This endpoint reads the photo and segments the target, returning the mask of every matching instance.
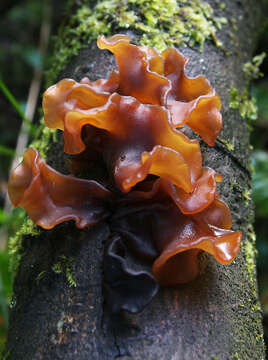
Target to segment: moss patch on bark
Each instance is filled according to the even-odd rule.
[[[51,69],[47,73],[47,85],[51,85],[56,79],[59,73],[70,60],[72,56],[77,55],[79,50],[87,46],[99,36],[103,34],[108,36],[117,32],[124,31],[131,29],[140,37],[139,44],[153,46],[160,51],[167,47],[178,46],[190,46],[199,45],[201,52],[205,41],[209,39],[213,41],[218,47],[222,47],[222,43],[217,36],[217,32],[223,25],[227,24],[227,19],[223,17],[216,17],[212,8],[208,2],[201,0],[181,0],[179,3],[175,0],[101,0],[96,2],[95,6],[91,6],[91,1],[84,0],[83,3],[70,19],[68,24],[62,28],[58,36],[55,40],[55,46]]]
[[[23,246],[22,244],[23,236],[27,235],[31,236],[35,236],[40,234],[40,230],[36,224],[30,219],[26,217],[21,227],[16,233],[15,235],[10,238],[9,239],[9,243],[8,247],[9,251],[9,262],[10,270],[14,276],[19,265],[21,258],[23,255]]]

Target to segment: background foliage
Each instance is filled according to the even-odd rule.
[[[52,49],[48,49],[47,55],[44,59],[38,49],[40,27],[44,13],[44,7],[50,0],[11,0],[0,3],[0,135],[0,354],[4,345],[8,326],[8,311],[12,304],[12,276],[9,270],[9,257],[7,248],[1,248],[1,237],[5,236],[5,229],[8,229],[9,236],[13,235],[15,230],[23,220],[24,214],[23,210],[17,209],[8,215],[3,211],[5,200],[8,175],[21,125],[25,121],[24,112],[28,93],[35,69],[44,66],[49,69],[49,56]],[[259,110],[259,117],[253,122],[252,141],[253,148],[252,163],[254,168],[253,177],[253,197],[256,207],[256,216],[255,229],[257,237],[258,257],[258,274],[259,288],[262,306],[264,313],[264,323],[266,340],[268,340],[268,228],[267,224],[268,218],[268,61],[267,56],[260,69],[265,75],[254,82],[250,88],[250,92],[256,99]],[[64,16],[64,1],[53,2],[53,15],[51,15],[52,35]],[[268,21],[260,30],[261,34],[258,48],[256,50],[256,55],[268,50]],[[33,125],[40,119],[40,102],[34,116]],[[34,126],[31,126],[30,141],[34,135]]]

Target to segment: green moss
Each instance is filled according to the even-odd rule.
[[[72,269],[71,267],[73,262],[74,262],[74,258],[68,258],[64,255],[62,255],[57,263],[56,263],[52,266],[52,270],[57,274],[65,274],[66,277],[70,287],[75,287],[78,285],[77,284],[73,276]]]
[[[234,149],[234,144],[232,143],[226,142],[226,146],[229,151],[233,151]]]
[[[263,52],[262,53],[253,57],[252,61],[248,62],[243,65],[243,71],[246,75],[246,77],[250,80],[257,79],[261,77],[263,77],[263,73],[259,69],[263,61],[266,56],[266,54],[267,53]]]
[[[28,235],[35,236],[39,234],[40,230],[34,222],[30,219],[25,217],[24,223],[22,224],[21,228],[17,231],[15,235],[9,239],[9,247],[10,265],[10,269],[13,275],[15,274],[17,269],[20,262],[20,260],[23,255],[23,251],[22,240],[24,235]]]
[[[230,102],[229,107],[233,109],[238,109],[240,104],[240,100],[238,90],[235,88],[231,88],[230,91]]]
[[[234,190],[232,189],[237,186],[237,181],[236,180],[234,181],[230,184],[230,190]]]
[[[248,88],[245,88],[243,92],[240,94],[236,88],[231,88],[230,91],[230,100],[229,107],[233,109],[239,109],[240,116],[244,119],[246,119],[251,123],[257,119],[258,115],[258,110],[257,103],[255,97],[251,96],[248,90]]]
[[[229,107],[233,109],[239,109],[240,114],[243,119],[247,119],[249,124],[250,130],[252,122],[258,118],[258,108],[256,98],[252,96],[249,90],[249,87],[251,80],[256,79],[264,75],[259,71],[259,68],[265,58],[266,54],[264,52],[254,57],[253,57],[252,61],[248,62],[243,65],[243,71],[245,75],[246,84],[244,89],[241,93],[235,88],[230,88],[230,100]]]
[[[240,360],[238,353],[236,352],[233,357],[232,360]]]
[[[232,151],[234,151],[234,144],[232,142],[228,142],[228,141],[220,137],[218,137],[218,141],[222,143],[227,149],[227,150],[231,152]]]
[[[245,202],[247,206],[252,199],[251,196],[252,195],[252,191],[251,189],[247,189],[243,191],[242,195],[245,201]]]
[[[243,241],[244,255],[245,255],[246,265],[250,282],[252,283],[250,284],[255,284],[255,275],[256,271],[255,260],[257,252],[255,244],[256,242],[256,238],[254,230],[252,225],[249,225],[247,235],[245,241]],[[255,285],[254,288],[255,290]]]
[[[224,2],[220,2],[218,5],[219,9],[224,10],[226,8],[226,4]]]
[[[255,303],[253,306],[252,304],[251,310],[254,312],[261,312],[262,310],[259,302]]]
[[[264,343],[263,333],[261,331],[256,337],[256,341],[259,342],[260,341]],[[261,311],[260,309],[259,311]]]
[[[255,168],[252,160],[251,158],[249,164],[249,169],[252,176],[255,172]],[[252,150],[253,150],[253,146],[251,144],[249,149]]]
[[[93,7],[90,0],[84,0],[78,10],[70,19],[68,24],[61,28],[58,36],[55,40],[55,46],[53,59],[53,63],[47,74],[47,85],[52,84],[56,79],[59,73],[69,61],[73,55],[77,55],[80,49],[87,46],[101,34],[107,35],[111,35],[124,29],[132,28],[140,36],[139,43],[156,47],[160,51],[168,47],[176,46],[199,45],[201,51],[202,51],[205,40],[210,39],[218,46],[222,46],[216,35],[217,31],[228,22],[225,17],[216,17],[212,8],[206,1],[198,0],[181,0],[179,4],[176,0],[100,0]]]
[[[41,271],[36,278],[36,281],[38,285],[39,283],[42,279],[43,279],[47,272],[46,270],[42,271]]]
[[[239,109],[241,117],[249,120],[250,121],[254,121],[257,119],[258,115],[258,109],[256,99],[255,97],[251,96],[247,90],[245,90],[242,95],[241,97],[241,101]]]
[[[44,123],[44,119],[41,119],[40,124],[39,130],[35,140],[32,142],[30,146],[36,149],[43,158],[46,159],[46,154],[50,147],[52,142],[56,142],[57,140],[57,130],[47,128]]]

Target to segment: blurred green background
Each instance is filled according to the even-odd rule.
[[[44,74],[43,69],[49,67],[49,59],[52,51],[50,47],[46,47],[47,40],[52,38],[60,23],[64,20],[66,1],[53,2],[49,0],[9,0],[0,2],[0,354],[1,354],[6,340],[8,325],[8,315],[9,309],[12,305],[12,287],[13,275],[11,271],[10,257],[6,240],[11,237],[20,226],[24,218],[24,211],[20,209],[13,210],[10,214],[6,201],[7,180],[10,168],[16,152],[16,146],[19,138],[23,140],[28,138],[28,142],[33,140],[36,128],[35,124],[40,120],[41,110],[41,95],[44,90]],[[28,117],[32,117],[32,125],[25,119],[25,113],[28,103]],[[22,123],[26,124],[22,130]]]
[[[35,135],[35,125],[40,117],[40,93],[44,91],[43,78],[43,68],[49,68],[49,60],[51,52],[51,40],[48,47],[44,46],[44,41],[46,36],[52,37],[65,15],[64,10],[66,1],[53,2],[53,13],[51,10],[49,0],[11,0],[0,3],[0,355],[3,348],[7,333],[9,308],[12,304],[12,275],[10,271],[10,262],[6,242],[7,236],[12,236],[23,220],[24,216],[23,210],[17,209],[9,214],[4,209],[8,210],[6,199],[7,182],[9,170],[14,156],[18,137],[25,133],[29,135],[29,142]],[[259,111],[259,115],[252,125],[251,140],[253,147],[252,155],[253,175],[253,197],[256,208],[256,215],[255,228],[257,239],[258,256],[257,260],[259,289],[262,306],[264,313],[264,322],[266,342],[268,345],[268,60],[266,56],[259,70],[265,75],[255,80],[250,87],[250,94],[256,98]],[[22,132],[21,128],[24,118],[29,91],[36,84],[35,94],[38,99],[37,104],[29,108],[34,111],[32,125],[27,122]],[[268,49],[268,21],[260,30],[260,39],[255,54],[259,54]]]

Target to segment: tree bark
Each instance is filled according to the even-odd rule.
[[[25,236],[23,242],[24,252],[14,284],[14,306],[11,311],[8,340],[5,352],[10,360],[101,359],[191,360],[264,359],[264,347],[262,335],[261,314],[257,291],[254,252],[250,228],[254,218],[252,202],[242,195],[251,188],[251,177],[249,167],[249,131],[246,121],[241,118],[238,111],[229,109],[230,88],[234,87],[242,91],[245,85],[242,65],[251,58],[255,45],[257,27],[260,20],[259,4],[252,0],[237,1],[225,0],[225,17],[237,19],[238,31],[232,44],[228,35],[228,26],[221,30],[221,37],[231,53],[227,55],[207,40],[202,54],[195,48],[181,48],[184,55],[190,59],[187,69],[190,76],[204,74],[219,94],[223,104],[222,112],[224,125],[220,137],[233,145],[233,150],[228,149],[220,139],[212,149],[202,144],[203,163],[221,173],[224,179],[219,189],[222,199],[227,202],[233,215],[233,229],[241,229],[243,233],[243,244],[235,261],[229,266],[220,265],[211,257],[205,254],[200,255],[201,272],[194,282],[175,288],[162,288],[150,304],[139,314],[124,313],[119,316],[111,316],[105,306],[102,291],[102,269],[103,247],[110,234],[109,223],[103,223],[89,229],[79,230],[70,222],[62,224],[49,231],[42,231],[38,237]],[[78,54],[60,76],[79,80],[84,76],[89,76],[91,80],[107,77],[115,65],[112,55],[97,49],[94,43]],[[61,255],[75,258],[71,268],[78,287],[70,287],[64,274],[58,275],[50,270]],[[53,144],[48,154],[48,163],[58,170],[64,172],[63,143],[60,139],[57,144]],[[44,271],[44,277],[37,282],[38,275]],[[216,0],[210,3],[216,7]]]

